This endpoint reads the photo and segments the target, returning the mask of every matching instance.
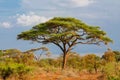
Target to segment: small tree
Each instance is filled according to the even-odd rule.
[[[120,51],[113,51],[115,54],[115,58],[118,63],[120,60]]]
[[[115,57],[115,53],[111,50],[108,49],[108,51],[106,51],[102,57],[105,61],[109,62],[113,62],[116,61]]]
[[[27,31],[23,32],[17,36],[17,39],[30,40],[36,42],[45,44],[52,43],[59,47],[62,50],[63,54],[63,62],[62,69],[64,69],[66,64],[67,56],[68,53],[72,50],[75,45],[80,44],[97,44],[97,45],[101,43],[99,42],[104,42],[106,44],[110,42],[112,42],[112,40],[107,37],[105,32],[100,29],[100,27],[96,26],[92,26],[88,25],[77,19],[69,17],[68,18],[56,17],[52,19],[51,19],[48,21],[44,23],[41,23],[35,26],[31,29]]]
[[[94,69],[97,74],[98,69],[100,66],[100,57],[95,55],[96,54],[87,54],[89,55],[85,55],[83,58],[83,63],[86,68],[90,70],[93,69]]]

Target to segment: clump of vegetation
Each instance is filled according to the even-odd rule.
[[[120,51],[112,51],[114,52],[116,61],[119,62],[120,60]]]
[[[13,63],[6,63],[8,64],[4,63],[0,63],[0,74],[3,79],[4,80],[5,80],[12,75],[16,75],[19,79],[22,79],[24,75],[25,75],[31,71],[32,69],[32,67],[27,66],[23,64]]]
[[[89,55],[85,55],[83,58],[83,64],[85,68],[86,69],[90,72],[93,71],[93,68],[96,73],[97,73],[100,66],[100,61],[101,63],[100,58],[101,57],[94,55],[96,54],[87,54]]]
[[[104,62],[103,61],[104,65],[102,65],[103,71],[102,69],[103,74],[107,77],[108,80],[119,80],[120,78],[120,66],[119,68],[120,64],[119,59],[120,58],[119,53],[119,51],[115,51],[109,50],[107,52],[106,51],[102,57],[102,59]]]
[[[111,62],[113,63],[107,63],[104,67],[104,68],[103,72],[104,70],[103,74],[109,79],[107,80],[119,80],[120,78],[120,69],[119,68],[120,64],[116,64],[116,62]]]

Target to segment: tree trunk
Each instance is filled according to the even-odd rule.
[[[6,80],[7,77],[3,77],[3,80]]]
[[[94,67],[95,73],[97,73],[97,68],[95,64]]]
[[[66,59],[67,53],[64,53],[63,56],[62,68],[63,71],[66,67],[66,65],[67,57]]]

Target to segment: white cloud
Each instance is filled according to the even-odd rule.
[[[45,18],[47,17],[37,15],[32,12],[28,14],[26,14],[18,15],[17,20],[17,24],[24,26],[32,26],[37,24],[40,23],[44,22],[50,19],[51,18]]]
[[[0,22],[0,26],[6,28],[11,28],[12,26],[10,22],[2,22],[1,24]]]
[[[10,16],[8,17],[9,21],[1,21],[0,23],[0,27],[3,28],[10,28],[18,26],[30,26],[31,27],[40,23],[45,22],[52,18],[53,17],[50,17],[46,18],[48,17],[38,15],[33,12],[29,12],[28,14],[22,13],[24,14],[17,14],[13,16]]]

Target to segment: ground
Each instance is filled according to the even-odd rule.
[[[45,72],[47,73],[39,73],[38,75],[34,76],[34,80],[106,80],[104,79],[103,79],[102,74],[98,73],[97,74],[95,73],[92,74],[88,73],[75,74],[71,72],[72,73],[67,72],[69,73],[62,73],[64,74],[60,73],[53,73],[47,72],[49,73]]]

